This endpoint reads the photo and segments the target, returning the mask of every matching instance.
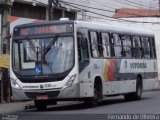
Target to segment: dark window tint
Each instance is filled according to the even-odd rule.
[[[109,35],[108,33],[101,33],[102,45],[102,51],[103,57],[110,57],[110,48]]]
[[[119,34],[113,34],[112,37],[111,42],[112,44],[111,45],[113,51],[114,50],[114,52],[112,51],[113,52],[112,56],[118,57],[122,57],[122,51],[121,38]],[[113,48],[114,48],[114,49],[113,49]]]
[[[147,37],[141,37],[142,45],[144,56],[146,58],[150,58],[150,49],[149,38]]]
[[[154,38],[149,38],[150,44],[151,49],[150,47],[151,52],[151,56],[152,58],[156,58],[156,53],[155,46],[155,42]]]
[[[90,35],[91,47],[92,56],[95,57],[100,57],[100,53],[99,48],[98,39],[97,32],[93,31],[90,31]]]
[[[132,40],[133,38],[133,57],[138,58],[142,58],[143,56],[143,52],[142,51],[140,37],[138,36],[133,36]]]
[[[123,49],[123,56],[127,58],[131,58],[132,56],[132,48],[131,50],[132,45],[131,36],[129,35],[122,35]]]

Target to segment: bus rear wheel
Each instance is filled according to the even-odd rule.
[[[45,110],[47,106],[47,102],[42,100],[34,100],[35,106],[37,109],[38,110]]]

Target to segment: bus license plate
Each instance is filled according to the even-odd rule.
[[[37,98],[35,99],[40,100],[47,100],[48,98],[48,96],[46,95],[40,95],[42,96],[37,96]]]

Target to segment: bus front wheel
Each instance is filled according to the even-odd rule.
[[[85,100],[84,101],[85,104],[90,107],[94,107],[97,106],[98,102],[98,97],[96,88],[94,88],[94,97],[90,98],[89,98]]]
[[[126,101],[135,100],[140,100],[142,96],[143,87],[141,86],[143,86],[142,81],[143,80],[139,77],[137,77],[136,88],[136,92],[130,93],[125,94],[124,97]]]
[[[98,102],[101,102],[102,100],[102,85],[100,81],[98,80],[96,80],[94,86],[94,96],[91,98],[89,98],[85,100],[84,101],[85,104],[90,107],[94,107],[97,106]]]
[[[136,100],[140,100],[142,96],[142,90],[143,92],[142,88],[143,89],[142,85],[142,81],[140,77],[137,77],[136,91],[136,92],[133,93],[134,99]]]

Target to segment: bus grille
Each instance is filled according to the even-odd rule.
[[[37,96],[40,95],[46,95],[50,98],[55,98],[59,95],[60,91],[48,91],[44,93],[34,92],[25,92],[25,93],[29,98],[36,99]]]

